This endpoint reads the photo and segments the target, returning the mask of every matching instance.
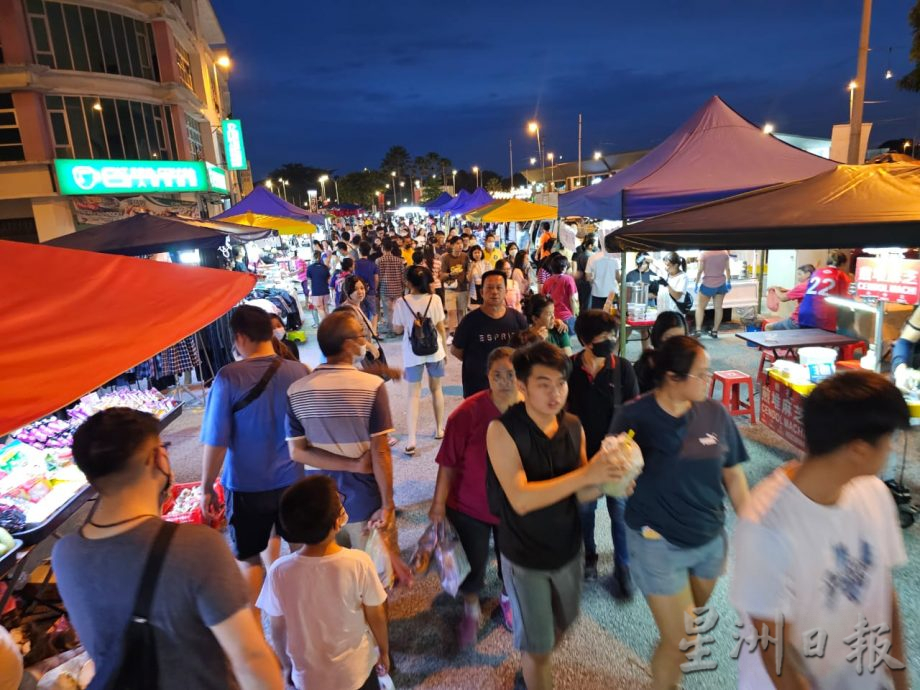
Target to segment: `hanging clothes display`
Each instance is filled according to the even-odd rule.
[[[271,302],[277,309],[288,330],[298,330],[302,327],[303,319],[302,310],[298,301],[290,292],[279,288],[257,287],[250,294],[247,300],[265,299]]]

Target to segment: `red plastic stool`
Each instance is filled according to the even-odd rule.
[[[863,357],[868,351],[867,342],[861,341],[860,342],[839,347],[839,360],[855,360],[857,352]]]
[[[769,324],[778,322],[783,320],[779,318],[767,317],[762,320],[761,326],[761,331],[766,331],[766,326]]]
[[[722,385],[722,404],[728,409],[730,416],[749,416],[752,425],[756,423],[756,418],[753,398],[754,394],[753,381],[751,376],[737,370],[715,371],[710,386],[709,396],[713,397],[716,382],[720,381]],[[743,384],[747,386],[747,402],[741,401],[740,388]]]
[[[766,383],[767,374],[765,370],[765,364],[774,362],[778,359],[774,351],[762,350],[757,375],[757,381],[763,387]]]
[[[841,369],[850,370],[857,370],[861,369],[859,360],[837,360],[836,363],[836,367],[839,371]]]

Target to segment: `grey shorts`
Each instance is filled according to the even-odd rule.
[[[520,651],[533,654],[546,654],[552,651],[557,642],[557,635],[566,631],[579,615],[583,575],[583,551],[579,552],[572,560],[556,570],[537,570],[515,565],[502,556],[501,560],[503,579],[513,612],[513,637],[515,647]]]

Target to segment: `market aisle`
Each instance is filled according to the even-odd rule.
[[[462,608],[441,592],[436,576],[430,574],[408,591],[399,591],[392,596],[390,635],[398,670],[394,679],[398,687],[431,690],[475,687],[485,690],[510,688],[519,661],[511,646],[511,637],[492,616],[499,589],[493,565],[487,580],[483,609],[486,619],[477,648],[461,655],[455,652],[454,633]],[[639,597],[626,604],[616,604],[604,589],[605,579],[612,571],[610,528],[606,513],[600,511],[597,522],[601,580],[585,586],[582,615],[559,651],[556,686],[564,690],[603,687],[644,687],[648,678],[646,667],[657,636],[647,607]],[[402,512],[399,519],[400,543],[407,558],[427,523],[427,511],[436,475],[434,459],[438,446],[431,433],[419,435],[417,456],[408,459],[402,452],[405,442],[406,385],[393,381],[387,385],[399,442],[394,448],[394,474],[396,501]],[[736,684],[735,662],[731,658],[735,617],[727,601],[728,575],[721,580],[711,601],[720,614],[711,658],[718,663],[718,670],[686,676],[685,688],[733,688]],[[920,656],[920,540],[918,526],[904,532],[910,564],[896,576],[903,603],[907,643],[911,660]],[[177,481],[198,481],[201,452],[198,436],[201,410],[186,409],[184,416],[167,431],[166,438],[173,442],[171,456]],[[793,454],[790,448],[763,427],[740,424],[752,458],[746,470],[752,485]],[[749,372],[756,371],[758,353],[726,332],[720,340],[702,339],[713,356],[713,369],[735,368]],[[445,384],[448,412],[460,402],[460,363],[450,359]],[[433,430],[433,418],[427,393],[423,393],[419,429]],[[311,330],[311,342],[302,348],[302,359],[314,367],[320,359]],[[401,360],[399,341],[385,343],[388,359],[395,364]],[[908,484],[920,486],[920,472],[915,465],[908,472]],[[912,434],[909,457],[918,458],[918,432]],[[629,355],[634,360],[639,350],[631,344]],[[920,678],[915,667],[914,683]]]

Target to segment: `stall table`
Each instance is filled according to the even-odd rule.
[[[839,348],[863,342],[856,338],[819,329],[796,329],[783,331],[758,331],[736,333],[737,337],[757,347],[761,353],[760,363],[758,369],[757,380],[765,385],[766,380],[763,374],[765,362],[771,354],[773,362],[777,359],[790,359],[794,358],[798,349],[806,347],[822,347]]]
[[[775,370],[769,370],[761,394],[760,422],[804,454],[806,446],[802,421],[802,412],[804,400],[815,387],[815,384],[794,383]],[[920,400],[907,399],[912,426],[920,425]]]

